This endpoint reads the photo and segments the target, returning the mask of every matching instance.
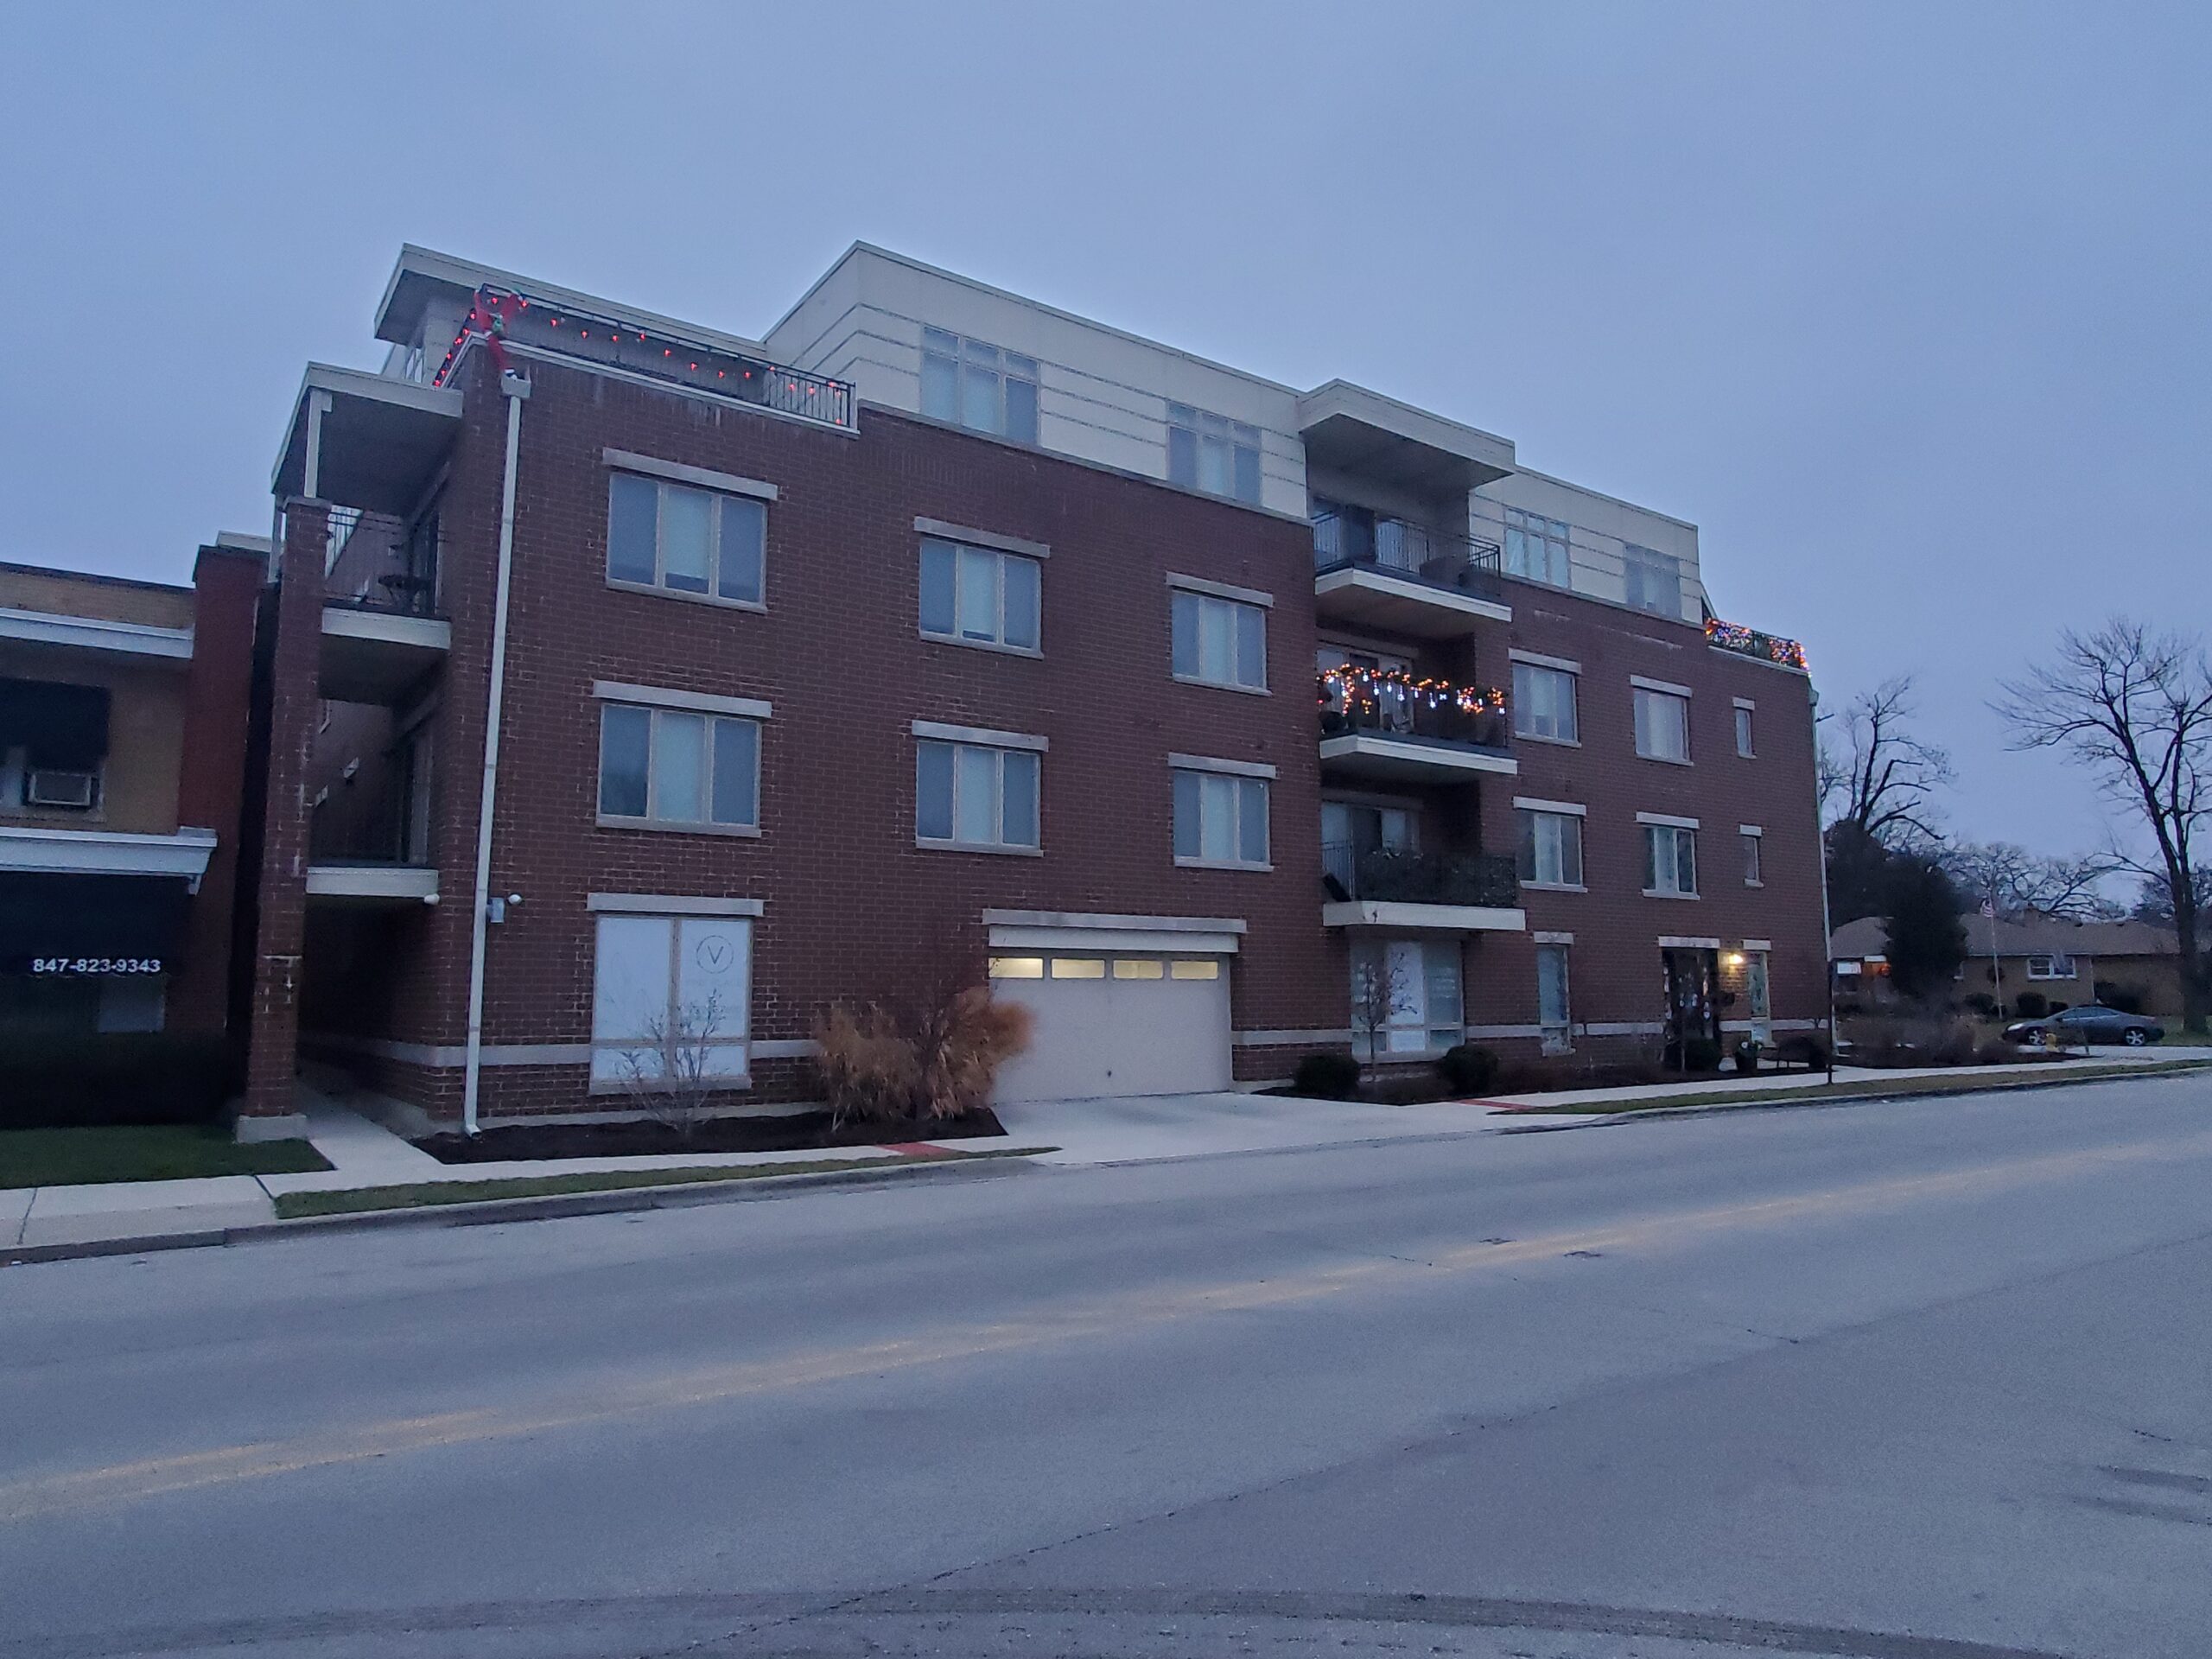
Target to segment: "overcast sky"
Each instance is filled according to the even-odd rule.
[[[400,244],[408,239],[700,322],[757,336],[852,239],[863,238],[1298,385],[1341,375],[1513,438],[1527,465],[1697,522],[1712,601],[1724,616],[1803,639],[1829,707],[1890,674],[1918,675],[1928,732],[1956,754],[1955,828],[2063,852],[2099,843],[2104,816],[2084,780],[2052,759],[2008,755],[1985,697],[2068,622],[2120,609],[2212,629],[2206,525],[2212,503],[2212,9],[2201,5],[1358,5],[677,6],[230,5],[14,8],[0,119],[2,558],[181,580],[195,545],[219,529],[266,530],[270,466],[306,359],[377,365],[370,318]]]

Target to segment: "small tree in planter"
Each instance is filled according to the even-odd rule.
[[[1386,945],[1375,945],[1363,950],[1356,945],[1351,993],[1351,1018],[1355,1033],[1363,1042],[1370,1063],[1379,1061],[1388,1053],[1388,1037],[1395,1015],[1414,1010],[1414,987]]]
[[[645,1023],[644,1046],[621,1051],[621,1084],[641,1114],[671,1129],[681,1141],[690,1143],[707,1113],[707,1098],[721,1084],[713,1069],[715,1040],[723,1020],[719,993],[710,993],[702,1002],[684,1005],[673,1018],[658,1014]]]

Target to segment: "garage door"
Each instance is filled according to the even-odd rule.
[[[1226,965],[1222,959],[1123,954],[995,956],[990,963],[994,995],[1031,1008],[1036,1021],[1029,1049],[1001,1069],[995,1096],[1005,1102],[1224,1090],[1230,1086],[1230,1014]]]

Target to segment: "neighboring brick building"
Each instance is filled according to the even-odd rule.
[[[232,956],[257,601],[263,586],[266,543],[242,537],[200,549],[190,588],[16,564],[0,565],[0,1039],[170,1031],[220,1034],[230,1025]]]
[[[409,248],[377,321],[394,353],[384,375],[311,367],[278,466],[279,551],[250,1115],[289,1114],[296,1044],[438,1116],[511,1114],[620,1109],[619,1077],[658,1020],[699,1025],[736,1099],[803,1097],[811,1020],[832,1001],[907,1001],[984,979],[1039,1012],[1037,1042],[1001,1081],[1012,1096],[1149,1092],[1281,1079],[1303,1053],[1356,1041],[1355,987],[1384,985],[1383,1055],[1413,1062],[1470,1034],[1512,1053],[1592,1057],[1729,1027],[1811,1028],[1824,1006],[1810,690],[1789,645],[1706,626],[1691,527],[1519,471],[1506,442],[1336,383],[1306,397],[862,248],[843,260],[763,346]],[[488,701],[501,699],[487,883],[478,882]]]

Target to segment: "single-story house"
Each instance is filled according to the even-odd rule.
[[[2056,1003],[2077,1006],[2120,995],[2152,1016],[2177,1017],[2182,1007],[2177,937],[2171,930],[2138,921],[2078,921],[2030,911],[2014,917],[1993,918],[1973,911],[1961,915],[1969,955],[1958,975],[1960,995],[1988,992],[2011,1012],[2023,992],[2034,992]],[[1838,998],[1876,1004],[1889,996],[1885,922],[1868,916],[1837,926],[1832,934],[1830,953]]]

